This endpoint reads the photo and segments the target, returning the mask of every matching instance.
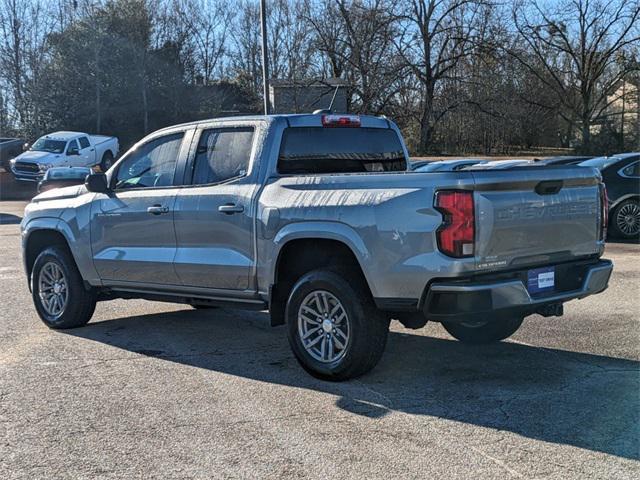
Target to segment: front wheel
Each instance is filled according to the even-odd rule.
[[[630,239],[636,239],[640,234],[640,202],[635,199],[627,199],[619,204],[613,212],[611,225],[614,235],[621,238]]]
[[[507,317],[487,321],[483,320],[466,322],[443,322],[442,324],[446,331],[456,339],[465,343],[474,344],[483,344],[494,343],[508,338],[518,330],[524,319],[521,317]]]
[[[110,151],[106,151],[108,152],[105,152],[100,163],[100,171],[102,172],[106,172],[113,164],[114,159],[112,154]]]
[[[32,287],[32,296],[37,312],[44,323],[49,327],[55,329],[62,329],[78,327],[86,324],[92,316],[96,305],[96,295],[85,288],[82,278],[70,253],[62,247],[55,246],[46,249],[39,254],[35,261],[31,277]]]
[[[329,270],[314,270],[302,276],[294,286],[289,297],[286,308],[286,316],[289,342],[295,356],[303,368],[313,376],[326,380],[339,381],[357,377],[371,370],[378,362],[385,348],[389,325],[389,320],[376,309],[370,294],[363,280],[356,275],[341,273]]]

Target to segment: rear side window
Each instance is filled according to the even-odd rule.
[[[622,172],[623,176],[636,178],[634,177],[640,177],[640,161],[636,161],[636,162],[629,165],[623,169],[622,168]]]
[[[375,128],[338,128],[316,127],[296,127],[285,129],[278,159],[278,172],[285,174],[310,174],[406,171],[406,160],[400,139],[394,130]]]
[[[87,137],[80,137],[79,140],[80,144],[80,148],[83,149],[88,148],[90,145],[90,143]]]
[[[200,138],[193,167],[192,184],[197,185],[218,183],[246,175],[248,169],[252,147],[254,129],[250,126],[240,128],[230,128],[212,129],[203,131]]]

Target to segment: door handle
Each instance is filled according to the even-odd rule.
[[[229,204],[222,205],[218,207],[218,211],[225,214],[230,215],[236,213],[242,213],[244,210],[244,206],[231,203],[227,203]]]
[[[147,212],[154,215],[158,215],[162,214],[167,213],[169,212],[169,208],[165,206],[157,205],[152,206],[147,208]]]

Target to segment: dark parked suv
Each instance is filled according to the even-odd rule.
[[[640,235],[640,153],[628,153],[605,157],[600,157],[581,162],[580,166],[596,167],[601,171],[602,177],[607,189],[609,203],[610,233],[618,238],[637,239]]]

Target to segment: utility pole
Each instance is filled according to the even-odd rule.
[[[261,30],[262,52],[263,89],[264,105],[264,114],[267,115],[270,113],[269,88],[269,70],[268,65],[267,42],[267,35],[266,12],[265,0],[261,0],[260,3]]]

